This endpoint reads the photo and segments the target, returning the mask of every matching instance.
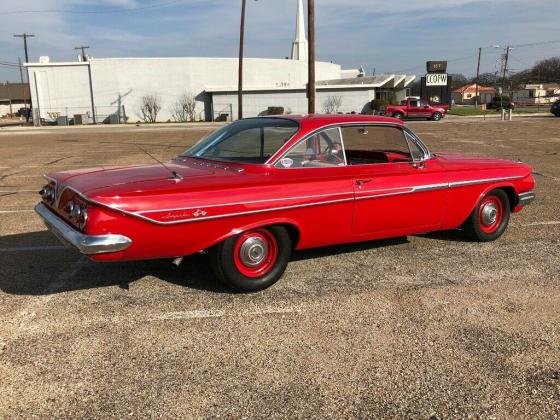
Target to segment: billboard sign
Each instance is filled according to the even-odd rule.
[[[427,73],[446,73],[447,71],[447,61],[429,61],[426,63]]]
[[[447,86],[448,82],[448,76],[447,74],[437,73],[430,73],[426,74],[426,86]]]

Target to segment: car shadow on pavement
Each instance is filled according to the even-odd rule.
[[[451,229],[453,230],[438,231],[420,235],[415,236],[431,239],[447,241],[456,242],[469,242],[469,239],[462,230],[458,229]]]
[[[222,285],[211,272],[207,257],[203,255],[195,255],[184,258],[180,266],[176,267],[170,260],[150,260],[142,261],[98,263],[91,261],[73,249],[64,247],[49,231],[34,232],[10,235],[0,237],[0,290],[9,294],[38,296],[55,294],[79,290],[117,286],[123,289],[128,289],[130,284],[145,277],[150,276],[178,286],[215,293],[232,293],[232,290]],[[294,252],[291,261],[297,261],[325,257],[408,243],[406,237],[347,244]]]
[[[219,283],[210,270],[205,255],[196,255],[185,258],[179,267],[174,266],[170,260],[153,260],[126,262],[95,263],[72,248],[65,248],[48,230],[4,236],[0,237],[0,290],[6,293],[18,295],[48,295],[77,290],[117,286],[127,290],[130,284],[147,276],[152,276],[163,281],[185,287],[219,293],[231,293],[228,289]]]

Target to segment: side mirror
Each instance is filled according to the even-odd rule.
[[[424,105],[424,108],[429,108],[429,105]]]

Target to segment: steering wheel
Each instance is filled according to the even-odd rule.
[[[326,147],[324,151],[327,157],[327,161],[332,163],[339,164],[344,162],[344,160],[342,150],[342,146],[341,144],[337,142],[333,142]]]

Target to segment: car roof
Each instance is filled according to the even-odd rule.
[[[363,123],[367,124],[378,123],[398,125],[403,125],[402,120],[396,118],[358,114],[317,114],[295,115],[289,115],[267,116],[259,118],[280,118],[293,120],[301,124],[308,124],[316,126],[351,123]]]

